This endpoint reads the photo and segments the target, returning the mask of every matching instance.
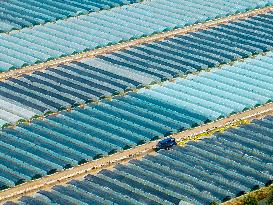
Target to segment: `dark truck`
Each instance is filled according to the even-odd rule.
[[[164,139],[160,141],[159,141],[155,149],[156,149],[156,151],[163,149],[170,149],[172,146],[177,145],[175,138],[166,138],[168,139]]]

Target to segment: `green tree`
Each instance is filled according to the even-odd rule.
[[[267,205],[273,205],[273,186],[271,186],[270,190],[269,199],[268,197]]]
[[[258,205],[258,199],[257,201],[256,197],[249,195],[245,197],[244,197],[243,201],[243,205]]]

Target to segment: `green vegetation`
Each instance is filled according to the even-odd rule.
[[[269,197],[267,203],[267,205],[273,205],[273,186],[271,186],[270,189]]]
[[[251,195],[249,195],[245,197],[244,198],[242,202],[243,202],[243,205],[258,205],[258,201],[256,197]]]

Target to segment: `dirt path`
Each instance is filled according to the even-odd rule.
[[[202,29],[207,29],[218,25],[227,23],[231,21],[235,21],[240,19],[244,19],[249,17],[273,11],[273,6],[263,8],[254,10],[243,13],[241,13],[226,17],[209,21],[203,23],[197,24],[190,26],[165,32],[142,38],[135,40],[101,48],[94,50],[73,55],[72,56],[64,57],[48,61],[47,62],[25,67],[23,68],[12,70],[6,72],[0,73],[0,82],[10,77],[17,77],[23,74],[29,74],[35,71],[47,69],[45,68],[50,67],[54,67],[60,64],[65,64],[69,63],[73,61],[77,61],[86,58],[91,58],[95,56],[112,52],[138,45],[150,42],[158,41],[178,35],[182,35],[187,33],[196,31]]]
[[[80,179],[89,174],[94,174],[103,169],[112,169],[116,165],[122,163],[122,164],[126,163],[132,159],[139,159],[148,154],[156,154],[153,149],[158,141],[153,141],[137,147],[127,150],[93,161],[87,163],[70,169],[58,172],[49,176],[44,177],[40,179],[34,180],[0,192],[0,202],[1,204],[8,200],[16,200],[22,196],[31,195],[41,189],[47,190],[51,188],[56,185],[64,184],[73,179]],[[265,116],[269,115],[273,115],[273,103],[268,103],[268,104],[237,114],[231,116],[227,118],[216,121],[176,134],[171,136],[174,137],[178,140],[184,140],[202,133],[218,128],[224,127],[230,124],[232,124],[241,120],[248,120],[259,119]]]

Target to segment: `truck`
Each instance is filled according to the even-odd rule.
[[[155,150],[156,148],[156,151],[163,149],[169,149],[173,146],[177,145],[175,138],[170,138],[172,137],[168,138],[162,140],[158,142],[158,145],[157,143]]]

